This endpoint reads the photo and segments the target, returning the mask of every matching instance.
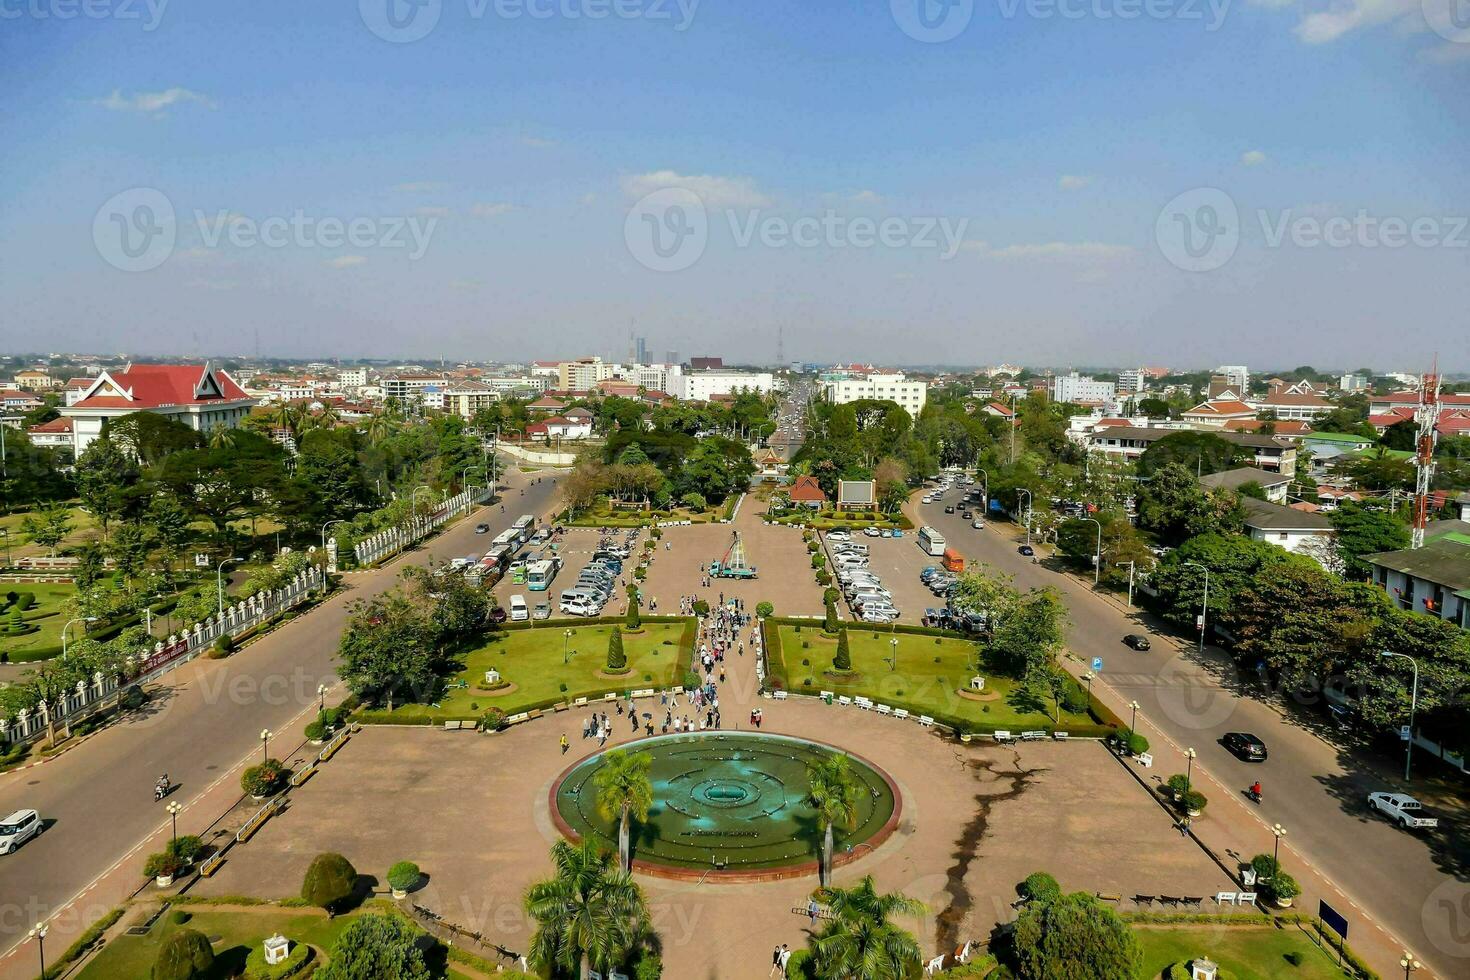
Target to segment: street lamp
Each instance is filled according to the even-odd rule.
[[[564,631],[564,666],[569,662],[569,651],[568,653],[569,641],[573,634],[573,630],[569,628]]]
[[[325,595],[327,587],[327,558],[325,537],[327,529],[334,524],[339,523],[347,523],[347,519],[332,519],[324,523],[321,529],[322,568],[323,576],[322,588]]]
[[[263,764],[269,761],[268,751],[269,741],[273,733],[268,729],[262,729],[260,735],[260,739],[262,743],[263,759]]]
[[[183,808],[181,804],[176,801],[170,801],[166,808],[171,818],[172,826],[172,839],[173,843],[172,848],[176,851],[177,843],[177,815]]]
[[[1129,703],[1132,713],[1132,721],[1130,727],[1130,732],[1135,733],[1137,732],[1136,722],[1139,705],[1136,700]]]
[[[1136,562],[1132,561],[1117,563],[1120,565],[1126,564],[1129,568],[1128,593],[1127,605],[1131,609],[1134,584],[1134,575]]]
[[[1281,839],[1286,836],[1286,829],[1278,823],[1273,825],[1272,832],[1275,838],[1273,852],[1273,867],[1279,868],[1279,850]]]
[[[1089,707],[1091,706],[1091,701],[1092,697],[1091,692],[1091,684],[1095,675],[1090,670],[1083,673],[1082,678],[1085,682],[1087,686],[1087,692]]]
[[[896,671],[898,640],[895,634],[890,640],[892,655],[890,663],[891,667],[891,671]]]
[[[1204,588],[1201,612],[1199,619],[1199,637],[1198,650],[1202,655],[1204,648],[1205,637],[1207,626],[1207,618],[1209,591],[1209,568],[1199,562],[1185,561],[1184,566],[1193,566],[1201,568],[1204,573]]]
[[[1411,692],[1411,702],[1407,729],[1405,771],[1404,779],[1407,783],[1410,779],[1413,743],[1413,732],[1414,718],[1417,706],[1418,668],[1416,659],[1406,654],[1383,651],[1380,655],[1385,658],[1401,658],[1409,661],[1413,668],[1413,680]]]
[[[43,922],[35,925],[28,931],[27,938],[37,940],[40,960],[40,974],[44,979],[45,975],[44,940],[48,932],[48,926]]]
[[[317,692],[319,697],[319,723],[325,732],[325,695],[328,689],[324,683],[319,685]]]
[[[1196,757],[1196,751],[1191,747],[1185,750],[1185,755],[1187,762],[1185,791],[1187,795],[1192,787],[1192,765],[1193,761]]]
[[[1097,527],[1097,531],[1096,548],[1094,558],[1094,586],[1098,586],[1100,574],[1102,525],[1099,519],[1093,518],[1081,518],[1081,520],[1094,523]]]
[[[67,632],[70,626],[75,623],[90,623],[96,621],[97,617],[76,617],[67,621],[63,628],[62,634],[63,648],[63,659],[67,659]]]
[[[1412,955],[1409,951],[1405,950],[1399,964],[1404,970],[1405,980],[1409,980],[1411,973],[1422,968],[1422,964],[1416,959]]]
[[[1027,488],[1017,488],[1017,494],[1025,493],[1027,498],[1026,517],[1026,544],[1031,545],[1032,494]]]
[[[243,562],[244,558],[233,557],[222,559],[217,566],[217,589],[218,611],[219,618],[223,620],[223,597],[222,574],[223,567],[231,562]]]

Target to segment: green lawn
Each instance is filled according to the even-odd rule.
[[[809,626],[780,625],[774,628],[780,643],[770,645],[771,678],[790,690],[814,695],[825,689],[838,695],[865,696],[876,702],[906,708],[914,715],[924,714],[967,731],[1032,730],[1056,727],[1051,699],[1039,703],[1009,679],[982,671],[991,700],[977,701],[959,696],[958,689],[969,687],[977,645],[967,639],[848,628],[849,647],[854,675],[840,678],[829,674],[838,641],[823,635],[819,622]],[[1060,724],[1071,731],[1097,727],[1090,717],[1061,710]],[[897,668],[892,667],[893,639],[897,639]]]
[[[1350,975],[1339,969],[1331,957],[1314,944],[1303,931],[1294,925],[1282,927],[1212,926],[1205,923],[1176,926],[1137,926],[1134,931],[1144,949],[1144,967],[1139,974],[1140,980],[1158,977],[1169,964],[1204,956],[1214,961],[1235,980],[1279,980],[1286,977],[1295,980],[1334,980]],[[1294,966],[1283,957],[1294,950],[1303,956],[1300,966]]]
[[[41,647],[56,647],[60,645],[62,628],[70,617],[65,614],[64,604],[76,592],[73,584],[35,583],[7,583],[0,587],[0,631],[0,650],[6,651],[14,658]],[[4,595],[12,591],[34,593],[36,603],[22,613],[24,624],[37,628],[32,632],[16,636],[8,635],[4,629],[9,620],[10,606]],[[73,625],[68,638],[79,638],[82,634],[82,623]]]
[[[273,906],[210,907],[183,905],[182,909],[191,914],[191,919],[182,925],[170,924],[167,912],[145,936],[119,936],[92,958],[78,976],[78,980],[148,980],[161,943],[169,934],[182,928],[195,929],[214,939],[215,965],[203,976],[204,980],[217,980],[238,975],[250,950],[259,948],[265,938],[277,932],[294,941],[305,942],[328,954],[338,935],[355,915],[383,910],[372,905],[334,919],[308,909],[284,909]],[[430,958],[432,977],[461,978],[466,976],[450,967],[446,972],[442,950]],[[131,923],[138,913],[130,912],[124,921]],[[521,977],[518,971],[504,976]],[[320,965],[320,956],[313,961]]]
[[[474,719],[496,706],[511,714],[572,699],[645,688],[665,688],[682,684],[692,659],[693,621],[645,622],[641,633],[623,635],[629,673],[618,676],[603,676],[612,625],[557,621],[531,629],[508,630],[463,656],[464,669],[455,676],[469,687],[451,690],[438,705],[410,704],[394,710],[393,719],[406,722],[416,718],[449,719]],[[493,668],[516,687],[509,693],[496,696],[476,688],[483,684],[485,671]]]

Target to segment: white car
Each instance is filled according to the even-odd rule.
[[[563,614],[589,617],[595,616],[600,610],[600,606],[591,600],[582,598],[575,598],[562,601],[558,607]]]
[[[44,824],[35,809],[23,809],[14,812],[0,822],[0,854],[10,854],[27,841],[43,832]]]
[[[879,529],[875,527],[869,526],[863,529],[864,536],[875,537],[879,537],[881,533]]]
[[[974,529],[983,529],[985,525],[984,524],[983,520],[975,519],[970,526]]]
[[[842,529],[834,529],[826,533],[827,540],[832,541],[839,541],[843,542],[851,540],[850,532]]]

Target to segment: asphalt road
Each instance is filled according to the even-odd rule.
[[[39,766],[0,776],[0,815],[25,807],[37,809],[48,824],[48,831],[0,861],[0,948],[9,949],[32,925],[65,904],[167,819],[163,803],[153,801],[153,784],[164,771],[178,787],[169,798],[186,805],[259,745],[262,728],[278,733],[271,754],[282,757],[303,740],[304,715],[317,704],[317,686],[335,683],[334,656],[351,601],[391,588],[404,562],[420,564],[486,549],[491,538],[524,513],[540,513],[549,505],[557,483],[550,476],[520,492],[531,478],[512,474],[502,496],[505,512],[492,503],[387,567],[344,576],[344,588],[322,605],[220,662],[200,658],[166,675],[141,715],[119,722],[77,748]],[[492,534],[475,536],[475,524],[490,523]]]
[[[1289,843],[1409,946],[1413,954],[1441,976],[1470,976],[1470,848],[1466,848],[1464,807],[1452,792],[1443,795],[1438,832],[1407,833],[1368,812],[1365,801],[1369,792],[1402,788],[1402,756],[1389,757],[1327,725],[1319,710],[1270,693],[1253,678],[1242,677],[1225,654],[1208,647],[1203,655],[1157,618],[1125,609],[1092,593],[1087,583],[1019,555],[1008,525],[989,523],[983,531],[971,528],[956,514],[943,514],[944,503],[956,503],[961,493],[952,490],[939,504],[918,505],[926,522],[943,532],[950,546],[1013,577],[1020,588],[1051,586],[1065,595],[1071,621],[1068,649],[1082,662],[1073,665],[1074,674],[1089,669],[1094,656],[1104,661],[1094,685],[1109,684],[1126,702],[1137,701],[1142,715],[1181,746],[1197,750],[1196,770],[1203,769],[1237,799],[1220,799],[1220,791],[1211,793],[1210,819],[1253,819],[1286,827]],[[1241,762],[1218,742],[1227,731],[1254,732],[1268,744],[1269,760],[1259,764]],[[1153,650],[1140,654],[1121,644],[1122,635],[1135,632],[1150,633]],[[1237,805],[1245,788],[1258,778],[1264,784],[1262,805]],[[1411,791],[1428,800],[1438,788],[1417,776]]]

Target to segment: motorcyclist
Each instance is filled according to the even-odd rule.
[[[167,792],[171,785],[168,775],[164,773],[159,778],[155,786],[155,799],[161,799]]]
[[[1261,800],[1262,792],[1262,787],[1260,781],[1256,781],[1249,789],[1249,793],[1254,800],[1258,802]]]

